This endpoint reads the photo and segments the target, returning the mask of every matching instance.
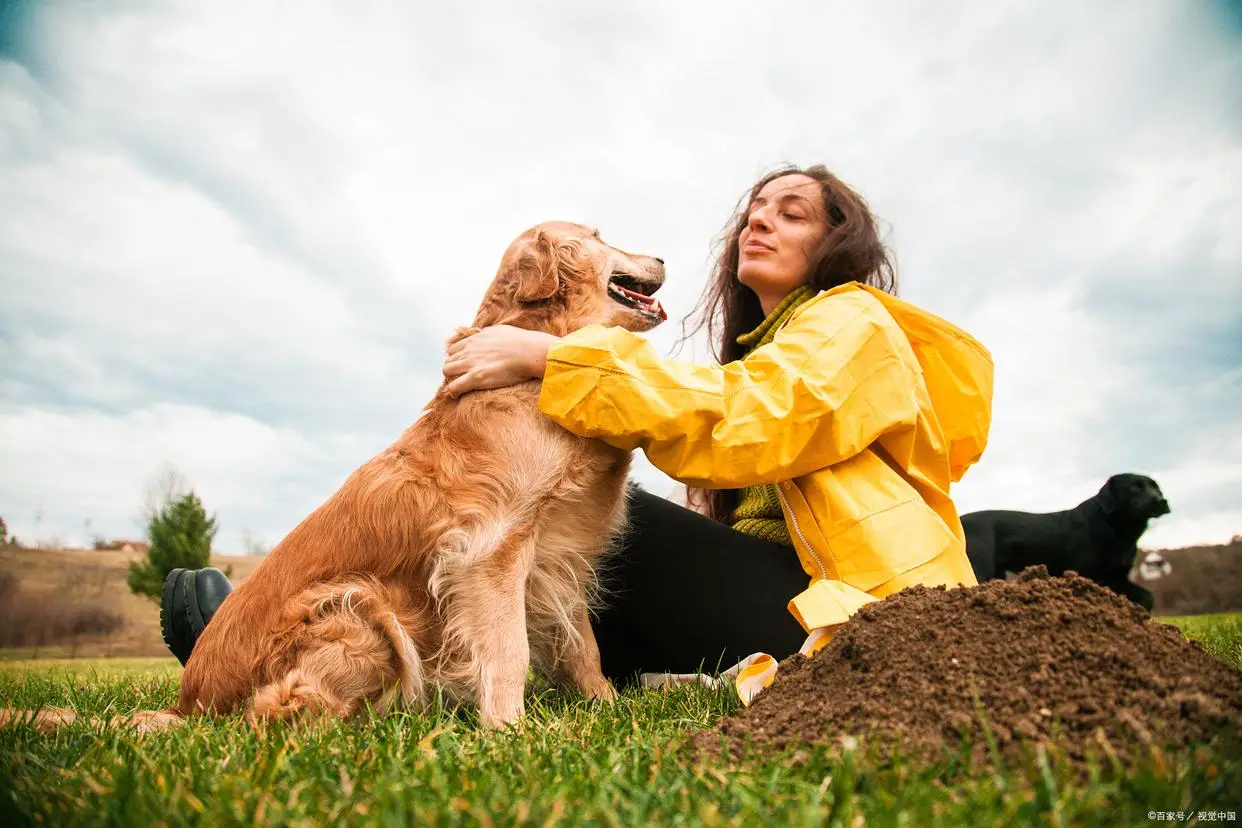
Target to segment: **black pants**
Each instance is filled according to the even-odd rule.
[[[606,591],[605,606],[593,622],[605,676],[622,685],[642,671],[686,673],[728,667],[755,651],[764,651],[780,659],[798,650],[807,634],[787,610],[788,601],[809,583],[794,550],[749,536],[634,486],[629,489],[630,527],[618,552],[607,560],[603,581]]]

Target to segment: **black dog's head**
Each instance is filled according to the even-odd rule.
[[[1154,480],[1147,476],[1129,473],[1124,473],[1111,476],[1101,489],[1099,495],[1099,500],[1107,513],[1114,514],[1129,520],[1144,521],[1170,513],[1170,508],[1162,492]]]

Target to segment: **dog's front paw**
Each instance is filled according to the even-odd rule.
[[[607,679],[600,675],[597,681],[592,681],[585,684],[581,689],[584,695],[589,699],[610,702],[616,701],[618,697],[618,693],[612,683]]]
[[[504,729],[516,724],[524,717],[525,713],[524,699],[519,698],[491,705],[481,705],[479,711],[479,721],[484,728],[492,730]]]

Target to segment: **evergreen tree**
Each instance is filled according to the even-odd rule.
[[[134,593],[160,601],[165,577],[173,568],[199,569],[210,565],[211,544],[217,531],[215,516],[209,518],[197,494],[191,492],[169,499],[151,514],[147,529],[149,547],[146,561],[131,563],[127,583]]]

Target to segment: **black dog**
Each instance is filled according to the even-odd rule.
[[[1030,565],[1044,564],[1053,576],[1072,570],[1151,610],[1154,603],[1151,592],[1131,582],[1128,577],[1137,553],[1137,542],[1151,519],[1169,513],[1170,507],[1153,479],[1139,474],[1120,474],[1110,477],[1098,493],[1070,510],[1043,514],[994,510],[970,513],[960,516],[966,535],[968,556],[978,582],[1004,578],[1006,571],[1017,572]]]

